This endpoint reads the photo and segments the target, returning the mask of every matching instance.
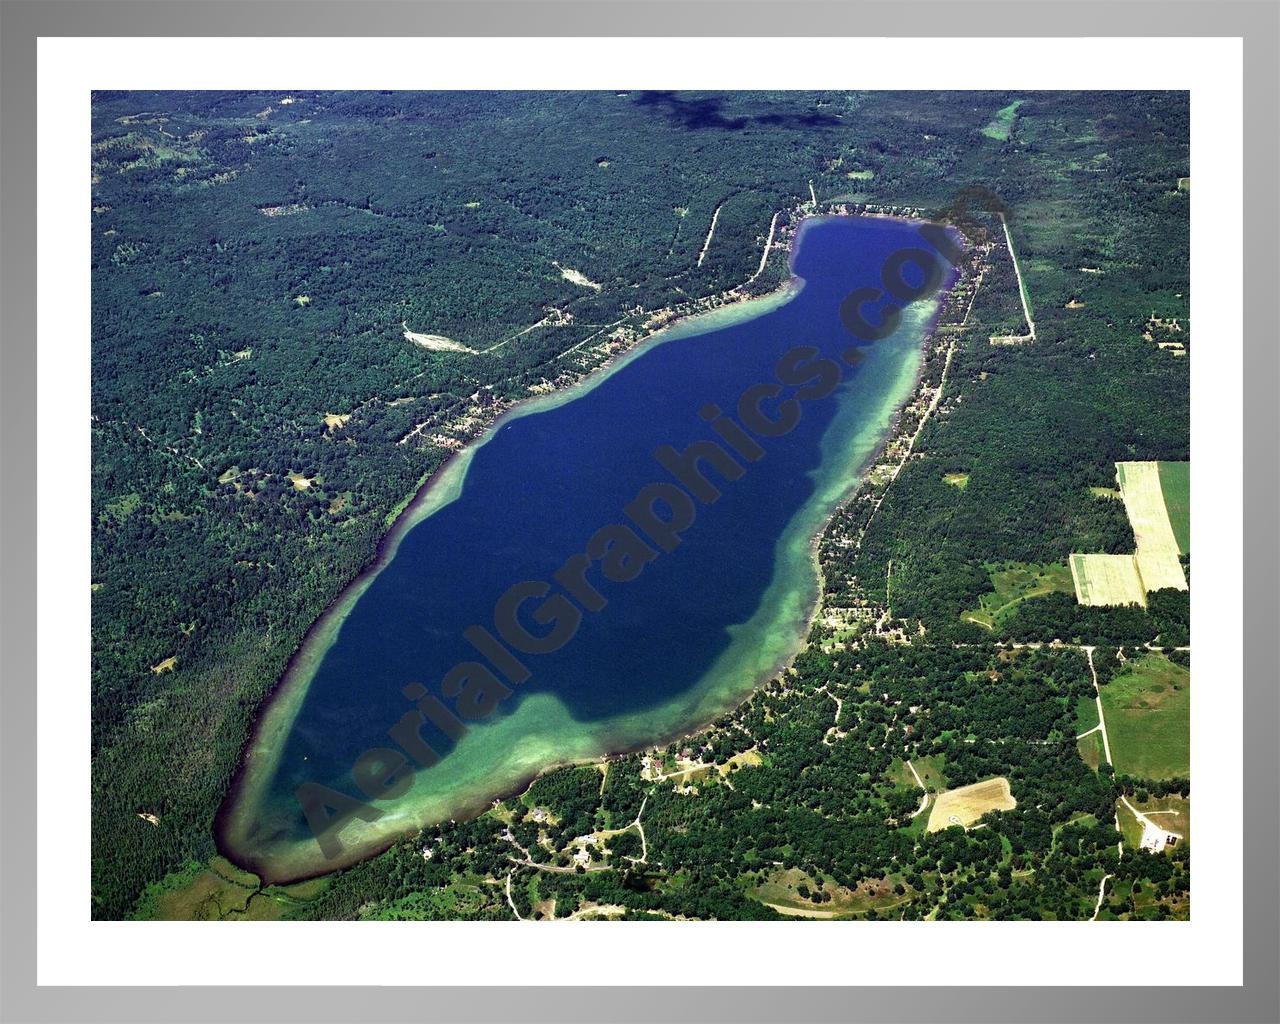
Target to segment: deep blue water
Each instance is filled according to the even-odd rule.
[[[627,522],[621,510],[646,484],[673,479],[654,459],[655,448],[717,438],[697,414],[708,402],[732,412],[745,387],[774,380],[774,366],[785,351],[805,344],[838,361],[845,381],[830,397],[804,402],[802,422],[784,438],[758,439],[767,454],[731,483],[709,474],[724,496],[713,505],[698,503],[696,519],[675,551],[658,555],[633,582],[608,583],[595,568],[589,578],[609,603],[599,614],[586,613],[574,639],[557,653],[520,655],[533,676],[497,707],[496,716],[510,713],[531,691],[552,691],[578,721],[593,721],[664,704],[693,687],[730,643],[729,627],[749,620],[774,576],[778,540],[812,492],[825,437],[857,373],[839,357],[855,340],[837,316],[841,301],[853,288],[878,284],[885,259],[898,248],[925,244],[908,222],[842,217],[806,223],[792,266],[805,283],[799,294],[761,315],[653,345],[590,390],[557,407],[508,419],[474,455],[458,497],[408,531],[393,559],[356,602],[313,676],[270,787],[273,800],[288,800],[298,784],[313,780],[356,795],[348,770],[359,753],[387,743],[386,731],[412,706],[400,689],[417,680],[438,696],[443,675],[452,665],[478,657],[461,632],[476,622],[493,629],[494,602],[509,586],[523,580],[546,580],[604,524]],[[447,758],[450,743],[430,726],[422,735]]]

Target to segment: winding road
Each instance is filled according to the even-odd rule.
[[[1105,895],[1105,889],[1107,881],[1113,877],[1110,873],[1104,875],[1101,881],[1094,912],[1090,920],[1096,920],[1100,911]]]
[[[1106,763],[1114,767],[1100,694],[1100,689],[1093,659],[1094,646],[1082,646],[1086,654],[1095,690],[1095,699],[1099,722],[1098,726],[1080,736],[1087,735],[1094,731],[1100,731],[1101,733]]]
[[[922,801],[920,807],[910,816],[914,819],[926,810],[929,804],[929,794],[925,785],[911,761],[907,759],[906,765],[910,770],[920,788],[924,791]]]

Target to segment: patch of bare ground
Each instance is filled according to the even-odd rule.
[[[999,777],[942,792],[937,796],[927,824],[928,831],[933,832],[957,825],[967,828],[989,811],[996,810],[1002,811],[1015,809],[1016,802],[1011,793],[1007,778]]]
[[[458,352],[460,353],[475,354],[475,350],[459,342],[444,336],[410,331],[405,321],[402,325],[404,338],[417,346],[432,351]]]

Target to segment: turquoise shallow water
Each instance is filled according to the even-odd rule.
[[[855,340],[839,320],[840,303],[852,289],[878,285],[884,260],[897,249],[924,244],[910,222],[868,218],[814,218],[804,223],[793,258],[794,285],[786,293],[682,323],[567,398],[528,404],[505,418],[447,475],[380,568],[346,596],[326,627],[313,632],[264,721],[219,826],[223,852],[274,881],[330,870],[427,823],[476,812],[547,766],[662,741],[698,726],[740,700],[794,651],[817,595],[810,539],[885,436],[894,412],[911,391],[935,301],[914,302],[894,335],[863,347],[856,368],[841,357]],[[666,549],[623,511],[648,484],[695,486],[654,455],[665,444],[680,452],[699,440],[726,444],[700,415],[711,405],[735,415],[743,391],[768,381],[781,388],[761,404],[766,416],[780,416],[789,397],[802,416],[785,436],[738,439],[737,469],[699,468],[721,496],[715,501],[689,499],[694,517]],[[370,803],[352,779],[352,764],[370,748],[400,749],[387,736],[425,691],[464,719],[465,736],[437,712],[417,734],[440,760],[403,777],[408,792],[375,802],[377,820],[353,819],[336,833],[342,852],[321,850],[295,796],[299,786],[315,783]],[[516,617],[536,637],[581,617],[571,639],[551,653],[515,652],[522,670],[489,649],[482,658],[463,632],[477,624],[496,636],[495,602],[521,580],[549,583],[545,621],[535,619],[544,598],[530,599]],[[597,561],[584,574],[592,589],[555,581],[555,572],[608,523],[628,527],[643,546],[607,580]],[[778,361],[799,345],[816,349],[784,384],[778,381]],[[473,663],[460,699],[445,679],[454,665]],[[816,376],[821,359],[840,384],[825,390]],[[478,696],[498,699],[490,715],[465,719],[486,708]],[[672,510],[660,501],[652,507],[663,518]]]

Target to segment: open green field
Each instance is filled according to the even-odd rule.
[[[929,792],[936,792],[945,788],[948,784],[945,772],[945,757],[939,754],[913,758],[912,765]]]
[[[1083,761],[1093,770],[1097,771],[1104,759],[1104,750],[1100,732],[1093,732],[1077,740],[1077,749]]]
[[[1175,664],[1160,654],[1149,654],[1130,664],[1120,675],[1102,687],[1101,694],[1115,768],[1117,772],[1141,778],[1156,779],[1187,777],[1190,773],[1190,675],[1188,669]]]
[[[1159,462],[1158,467],[1159,480],[1170,525],[1174,533],[1180,554],[1188,554],[1190,550],[1190,462]]]
[[[485,893],[495,886],[483,878],[471,875],[460,875],[450,881],[448,885],[417,892],[399,898],[384,906],[371,907],[361,913],[365,920],[393,921],[414,920],[447,920],[478,911],[485,903]]]
[[[1013,126],[1017,116],[1017,111],[1023,100],[1016,100],[998,111],[991,122],[982,129],[982,134],[998,141],[1007,141],[1010,137]]]
[[[819,888],[818,881],[798,868],[772,872],[746,891],[748,896],[770,906],[785,916],[825,919],[856,917],[872,911],[886,912],[909,902],[910,891],[899,893],[894,890],[899,881],[891,875],[877,880],[865,880],[852,889],[837,885],[829,878],[824,877],[821,889],[831,894],[831,899],[819,902],[810,898]]]
[[[1071,569],[1060,563],[1041,564],[1021,563],[1007,563],[1002,568],[989,568],[993,591],[979,597],[979,608],[962,614],[960,618],[991,628],[1009,616],[1023,600],[1053,593],[1073,593],[1074,587]]]
[[[947,786],[947,780],[944,771],[944,757],[939,754],[913,758],[911,763],[915,771],[915,775],[901,758],[895,758],[885,776],[890,782],[901,788],[919,791],[919,786],[914,776],[918,774],[927,791],[932,793],[944,790]]]
[[[1076,710],[1076,736],[1098,726],[1097,703],[1091,695],[1078,698]]]
[[[258,876],[238,868],[221,856],[215,856],[205,863],[190,861],[182,868],[147,888],[135,909],[134,918],[138,920],[277,920],[287,916],[290,909],[304,904],[318,895],[327,887],[329,879],[321,878],[286,886],[262,888]]]

